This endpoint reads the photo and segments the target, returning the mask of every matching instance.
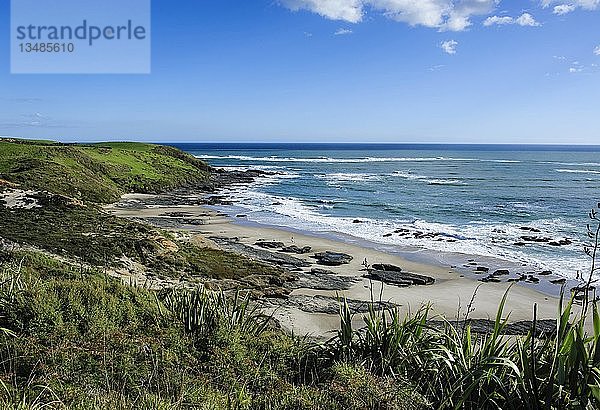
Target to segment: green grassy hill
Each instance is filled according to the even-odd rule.
[[[210,168],[207,164],[175,148],[150,144],[125,142],[121,143],[106,143],[83,145],[53,143],[44,141],[34,141],[3,139],[0,143],[0,178],[19,185],[26,189],[46,190],[78,199],[100,203],[109,203],[118,200],[121,195],[127,192],[154,193],[189,185],[205,186],[209,184]]]
[[[250,305],[250,298],[259,296],[295,277],[282,269],[224,250],[203,248],[155,227],[107,214],[99,204],[115,201],[125,192],[158,193],[185,186],[208,187],[221,182],[206,164],[175,148],[141,143],[62,144],[44,141],[0,140],[0,193],[19,196],[21,203],[33,206],[10,205],[9,195],[0,200],[0,409],[226,409],[277,408],[300,409],[423,408],[424,399],[409,384],[371,375],[359,366],[338,364],[326,357],[316,358],[313,344],[302,338],[286,335]],[[189,285],[205,284],[207,289],[223,289],[225,293],[176,289],[155,291],[125,283],[106,274],[115,269],[128,269],[124,259],[143,269],[144,276]],[[326,364],[325,369],[319,377],[316,369]],[[238,300],[235,290],[248,297]]]
[[[282,270],[236,254],[219,250],[201,248],[187,241],[177,241],[167,232],[139,222],[114,216],[104,211],[99,204],[116,201],[123,193],[159,193],[186,186],[210,188],[212,179],[211,168],[205,163],[184,152],[172,147],[139,143],[104,143],[87,145],[63,144],[42,141],[0,140],[0,191],[17,188],[23,200],[37,205],[30,207],[8,206],[0,198],[0,241],[4,239],[21,246],[31,246],[60,257],[107,269],[122,268],[124,258],[140,264],[147,276],[189,280],[195,283],[213,279],[218,281],[232,279],[242,288],[259,292],[263,282],[276,281],[285,274]],[[247,282],[243,278],[257,276],[262,279],[258,285]],[[163,243],[171,243],[174,250],[168,251],[164,248]],[[11,187],[2,180],[18,185]]]

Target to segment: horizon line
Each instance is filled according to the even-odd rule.
[[[438,145],[453,146],[545,146],[568,147],[600,147],[600,144],[574,143],[565,143],[561,142],[557,143],[497,143],[475,142],[355,142],[347,141],[325,142],[303,141],[196,141],[169,141],[153,139],[149,140],[137,139],[129,139],[85,140],[64,140],[54,137],[27,137],[0,135],[0,139],[13,139],[51,141],[68,144],[87,144],[108,143],[131,142],[166,145],[179,144],[207,144],[232,145],[236,144],[255,145],[389,145],[411,145],[434,146]]]
[[[572,143],[496,143],[462,142],[351,142],[347,141],[335,142],[300,142],[296,141],[284,142],[273,142],[267,141],[261,142],[251,141],[253,142],[241,141],[204,141],[200,142],[184,141],[176,141],[172,142],[162,141],[150,141],[128,140],[119,141],[114,140],[112,141],[96,141],[99,142],[145,142],[152,144],[221,144],[225,145],[230,144],[263,145],[282,145],[286,144],[291,145],[378,145],[461,145],[500,146],[569,146],[592,147],[600,147],[600,144]],[[90,141],[86,143],[94,143]]]

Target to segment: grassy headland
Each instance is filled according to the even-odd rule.
[[[77,199],[99,203],[109,203],[118,200],[121,195],[128,192],[157,193],[187,185],[208,186],[211,169],[207,164],[181,151],[171,147],[140,143],[107,143],[79,145],[19,140],[0,140],[0,175],[7,181],[18,184],[24,189],[43,190]]]
[[[128,192],[157,193],[184,187],[211,188],[216,174],[206,164],[176,149],[147,144],[125,143],[66,145],[48,142],[2,140],[0,146],[0,407],[9,409],[50,408],[88,409],[247,408],[329,409],[522,408],[596,408],[600,402],[600,316],[592,304],[593,334],[585,334],[584,317],[573,319],[569,302],[558,313],[556,334],[538,339],[534,320],[530,334],[511,339],[501,336],[506,323],[500,306],[494,329],[486,336],[472,333],[468,324],[458,327],[447,321],[432,327],[426,308],[405,319],[392,307],[365,314],[363,330],[352,329],[352,315],[346,303],[340,306],[340,326],[337,336],[323,344],[285,333],[253,307],[251,299],[294,278],[289,272],[234,253],[200,246],[164,230],[105,213],[100,204],[111,202]],[[187,285],[157,291],[127,284],[106,274],[127,264],[135,264],[148,275]],[[231,291],[224,293],[192,285],[203,283]]]

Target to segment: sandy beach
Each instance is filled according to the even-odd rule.
[[[166,204],[142,206],[109,206],[108,210],[119,216],[155,221],[168,215],[184,214],[190,224],[181,224],[174,229],[188,231],[197,243],[215,245],[211,238],[234,238],[242,244],[254,247],[257,241],[274,241],[301,247],[310,246],[312,252],[302,255],[293,255],[314,265],[315,261],[311,256],[319,252],[332,251],[352,255],[352,262],[339,266],[326,266],[337,276],[355,278],[356,282],[347,290],[340,291],[297,288],[289,295],[340,297],[362,301],[381,300],[399,305],[402,311],[408,313],[428,304],[434,313],[449,319],[463,318],[474,295],[470,317],[474,319],[493,319],[503,295],[511,285],[506,283],[483,283],[466,276],[448,266],[436,266],[407,260],[399,256],[352,244],[316,236],[262,226],[239,223],[234,219],[203,206]],[[556,317],[558,299],[541,293],[525,286],[513,285],[508,296],[505,312],[511,322],[532,320],[533,306],[537,304],[538,318],[552,319]],[[298,308],[282,303],[271,309],[284,328],[297,334],[308,334],[321,337],[326,336],[340,324],[337,314],[309,313]],[[365,273],[363,262],[366,258],[369,264],[381,263],[399,266],[403,271],[434,277],[434,285],[422,286],[398,287],[362,277]],[[152,198],[146,195],[126,195],[121,203],[131,204]],[[356,327],[362,324],[362,316],[358,313],[355,317]]]

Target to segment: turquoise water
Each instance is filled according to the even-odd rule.
[[[217,167],[241,169],[261,169],[275,173],[247,187],[230,189],[228,193],[238,201],[231,213],[244,213],[249,221],[298,229],[309,232],[342,234],[382,245],[433,253],[443,260],[443,255],[465,254],[497,258],[508,263],[535,269],[548,269],[570,278],[589,269],[589,260],[583,253],[588,212],[600,199],[600,147],[494,147],[472,146],[446,147],[424,146],[386,146],[212,145],[179,145],[184,149]],[[539,236],[555,241],[567,239],[572,243],[559,247],[540,242],[518,246],[522,236]],[[522,228],[532,228],[540,232],[527,231]]]

